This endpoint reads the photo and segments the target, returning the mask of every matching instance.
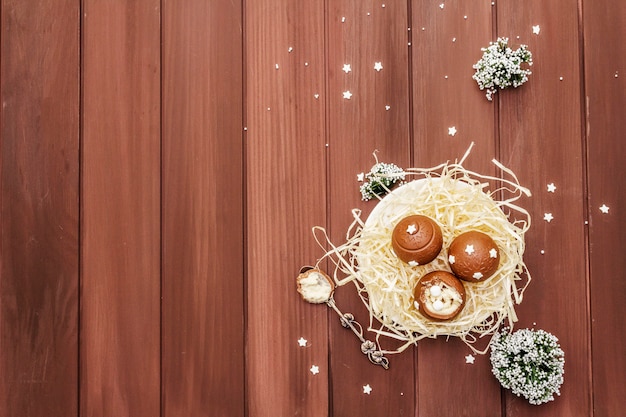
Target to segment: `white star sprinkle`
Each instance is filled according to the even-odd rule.
[[[604,214],[608,214],[609,212],[609,207],[604,204],[603,205],[599,207],[600,211]]]
[[[552,213],[545,213],[543,219],[548,222],[550,222],[552,221],[554,217],[553,217]]]
[[[554,193],[557,187],[556,187],[554,183],[549,183],[551,184],[547,184],[547,191],[553,193]]]
[[[289,46],[291,47],[288,47],[288,51],[290,54],[293,50],[293,47]]]
[[[483,274],[479,272],[477,272],[473,274],[473,278],[477,280],[481,279],[483,276]]]
[[[469,244],[468,244],[465,249],[465,252],[469,255],[470,255],[475,252],[474,246]]]
[[[319,99],[320,96],[317,92],[315,95],[314,93],[314,98],[317,99]]]
[[[439,5],[440,9],[443,9],[444,7],[444,3],[442,3]]]
[[[533,34],[538,35],[539,35],[540,31],[540,26],[538,25],[534,25],[533,24],[532,29]]]
[[[375,70],[379,72],[380,71],[383,69],[383,66],[381,62],[375,62],[374,67]]]
[[[307,344],[307,340],[302,337],[298,340],[298,343],[300,347],[305,347]]]
[[[408,265],[412,267],[420,266],[419,265],[419,263],[417,261],[413,260],[412,260],[408,262]]]
[[[344,17],[343,18],[342,16],[341,21],[343,24],[346,20],[346,18]]]
[[[345,99],[349,99],[347,100],[351,99],[352,93],[350,91],[346,91],[344,92],[343,93],[343,98]]]
[[[386,111],[389,111],[391,107],[390,105],[386,105],[385,108]]]
[[[455,126],[453,126],[448,128],[448,135],[453,136],[457,133],[457,130]]]
[[[279,67],[279,64],[277,64],[279,63],[275,64],[275,69],[277,69],[278,71]]]
[[[455,256],[453,255],[449,255],[449,256],[448,260],[450,264],[454,264],[455,262]]]
[[[415,224],[411,224],[407,227],[406,231],[407,233],[412,235],[412,234],[416,233],[417,229]]]
[[[364,181],[364,175],[366,175],[362,172],[358,174],[357,175],[357,181],[362,182]]]
[[[470,355],[465,356],[465,362],[468,364],[474,364],[475,360],[475,357],[473,355],[469,354]]]
[[[490,258],[497,258],[498,254],[497,250],[495,248],[491,248],[489,252]]]
[[[366,394],[370,395],[372,391],[372,389],[370,385],[368,384],[364,386],[363,387],[363,393]]]
[[[349,64],[344,64],[342,70],[346,73],[352,72],[351,71],[351,65]]]
[[[310,369],[310,372],[314,375],[318,374],[320,371],[319,372],[319,367],[317,365],[313,365]]]

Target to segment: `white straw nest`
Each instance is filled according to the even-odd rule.
[[[523,195],[530,195],[529,191],[520,186],[514,174],[494,160],[494,164],[512,179],[506,179],[480,175],[466,170],[460,164],[445,164],[429,169],[408,169],[404,174],[416,176],[415,180],[393,190],[379,202],[365,222],[360,219],[360,211],[353,210],[354,221],[347,234],[347,242],[339,247],[331,244],[323,228],[314,227],[314,235],[322,247],[331,246],[322,259],[328,257],[336,266],[333,276],[338,287],[353,281],[362,300],[370,313],[370,331],[376,332],[378,343],[381,336],[407,342],[398,349],[384,353],[398,353],[425,337],[454,336],[461,338],[475,353],[485,353],[489,343],[480,350],[473,345],[480,338],[494,333],[507,317],[509,327],[517,320],[514,305],[522,301],[523,291],[531,280],[523,260],[524,236],[530,225],[529,213],[513,203]],[[413,289],[423,275],[435,270],[450,271],[447,250],[454,237],[471,230],[487,233],[496,243],[500,252],[500,264],[493,276],[482,282],[463,282],[466,290],[466,305],[456,317],[447,321],[436,321],[422,315],[414,305]],[[397,258],[392,250],[391,235],[394,227],[402,218],[416,214],[429,216],[440,225],[443,236],[443,249],[434,261],[425,265],[412,267]],[[484,191],[488,185],[487,181],[500,187],[489,193]],[[318,232],[323,232],[325,243],[320,242]]]

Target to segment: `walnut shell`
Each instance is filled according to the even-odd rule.
[[[443,242],[442,231],[438,224],[431,218],[423,215],[411,215],[400,220],[392,232],[392,247],[395,254],[404,262],[414,265],[423,265],[429,263],[437,257],[442,248]]]
[[[433,271],[423,276],[418,282],[414,290],[414,298],[419,311],[425,316],[439,321],[448,320],[456,316],[463,308],[465,304],[465,289],[463,283],[456,277],[452,274],[446,271]]]
[[[500,256],[498,247],[491,237],[484,233],[479,231],[468,231],[456,237],[452,242],[448,251],[448,259],[450,267],[457,277],[466,281],[473,282],[478,282],[483,281],[492,276],[497,270],[499,266]]]

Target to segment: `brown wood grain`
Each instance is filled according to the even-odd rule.
[[[473,141],[474,147],[464,166],[478,173],[489,175],[497,174],[491,159],[499,156],[495,133],[496,122],[493,102],[488,101],[472,77],[474,71],[471,66],[483,55],[480,49],[492,41],[493,8],[489,2],[473,3],[458,1],[439,2],[412,1],[413,18],[412,25],[413,58],[412,63],[413,87],[414,159],[416,166],[428,167],[460,159]],[[472,350],[456,337],[448,341],[443,338],[420,341],[418,353],[417,384],[419,416],[501,416],[500,386],[491,373],[489,355],[476,355],[474,364],[467,364],[464,356],[472,354]],[[483,350],[486,342],[478,341],[477,348]],[[457,129],[454,135],[448,134],[451,127]]]
[[[160,116],[160,18],[159,1],[152,0],[99,2],[87,0],[83,6],[83,104],[81,253],[82,257],[81,344],[81,416],[157,416],[160,412]]]
[[[163,12],[163,145],[162,172],[163,238],[162,242],[163,270],[162,370],[163,416],[243,416],[245,407],[244,386],[244,270],[242,125],[243,121],[241,4],[225,1],[209,2],[198,0],[183,3],[165,2]]]
[[[590,357],[589,344],[588,277],[586,271],[585,219],[583,157],[582,152],[581,57],[579,47],[578,12],[576,3],[529,1],[520,9],[518,1],[498,1],[498,35],[509,37],[513,44],[526,43],[533,54],[533,73],[528,83],[516,90],[504,92],[499,98],[500,124],[499,129],[503,161],[518,174],[520,181],[534,193],[526,204],[534,222],[527,236],[525,260],[533,278],[518,312],[520,320],[518,328],[531,327],[540,328],[557,335],[565,354],[565,382],[561,389],[562,397],[553,402],[537,407],[507,393],[506,402],[507,416],[558,416],[591,415]],[[553,194],[547,191],[548,183],[554,183],[557,188]],[[550,222],[543,220],[544,213],[552,213],[554,219]],[[540,35],[532,34],[533,25],[540,25]]]
[[[598,1],[587,1],[583,3],[585,67],[585,93],[587,97],[586,120],[587,144],[589,244],[592,339],[593,401],[595,416],[618,415],[623,412],[624,400],[622,390],[626,373],[626,357],[624,353],[626,344],[626,325],[620,314],[626,295],[626,282],[624,273],[626,261],[622,253],[625,243],[626,232],[623,214],[626,207],[626,195],[623,190],[623,182],[626,177],[624,162],[626,151],[624,136],[626,125],[623,110],[626,106],[626,60],[623,53],[614,53],[622,47],[625,38],[626,4],[622,2]],[[600,209],[605,204],[609,211],[605,214]]]
[[[67,1],[41,1],[35,2],[1,1],[1,62],[0,205],[0,417],[27,416],[76,415],[78,390],[78,232],[79,58],[78,3]]]
[[[380,161],[406,167],[410,164],[409,117],[408,109],[409,97],[407,7],[404,2],[386,2],[368,1],[359,2],[337,1],[329,2],[327,22],[328,52],[327,72],[328,76],[327,102],[329,107],[328,118],[329,170],[330,180],[327,191],[329,198],[329,227],[334,244],[344,244],[348,228],[354,219],[350,211],[356,207],[362,210],[364,220],[375,205],[375,201],[362,202],[356,174],[369,171],[375,161],[373,154],[376,150]],[[380,415],[413,415],[415,410],[414,361],[411,347],[405,354],[389,356],[390,370],[371,364],[361,352],[359,340],[334,317],[330,327],[331,335],[332,408],[333,416]],[[340,309],[345,313],[351,312],[366,329],[369,322],[368,313],[358,296],[353,284],[337,289],[335,298]],[[365,331],[364,338],[375,341],[375,334]],[[397,345],[388,341],[382,348],[395,349]],[[367,395],[362,388],[368,384],[372,389]],[[381,62],[382,68],[379,72],[374,67],[376,62]],[[348,100],[343,95],[347,90],[353,95]],[[343,71],[344,65],[350,65],[351,72]]]
[[[247,389],[248,415],[253,416],[325,416],[329,410],[327,308],[323,305],[311,305],[301,300],[296,291],[296,277],[301,266],[314,263],[321,253],[311,234],[313,225],[326,225],[326,182],[324,124],[325,107],[324,72],[324,1],[287,1],[263,0],[246,3],[245,16],[246,143],[247,277]],[[301,337],[307,340],[306,346],[300,348],[298,341]],[[320,372],[314,375],[310,370],[314,364]]]

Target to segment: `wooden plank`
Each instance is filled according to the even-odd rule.
[[[0,417],[27,416],[76,415],[78,390],[78,244],[79,47],[79,10],[77,2],[52,0],[32,2],[8,1],[1,1],[1,73],[0,204]]]
[[[83,4],[83,130],[81,243],[82,247],[81,385],[80,404],[81,414],[88,416],[157,416],[160,412],[160,20],[159,0],[152,0],[99,2],[88,0]]]
[[[513,44],[526,43],[534,56],[533,73],[528,83],[517,90],[507,91],[500,96],[500,133],[503,161],[519,175],[520,181],[534,193],[526,205],[534,221],[526,240],[527,247],[525,259],[534,279],[527,291],[519,311],[520,322],[518,328],[531,327],[540,328],[557,335],[565,352],[565,382],[561,389],[562,397],[553,402],[537,407],[506,392],[506,416],[556,416],[591,415],[591,393],[589,363],[589,327],[587,291],[584,196],[583,179],[581,83],[578,17],[576,2],[546,2],[539,0],[526,1],[521,8],[519,2],[504,0],[497,3],[499,35],[509,37]],[[543,220],[545,213],[551,213],[554,218],[551,222]],[[549,182],[557,187],[554,193],[547,192]],[[540,29],[539,35],[533,33],[532,28],[538,24]]]
[[[441,2],[412,1],[413,21],[412,25],[413,57],[412,73],[413,81],[414,159],[416,166],[428,167],[461,158],[472,142],[476,144],[463,166],[478,173],[492,175],[496,173],[491,158],[499,157],[496,139],[494,103],[488,101],[472,78],[474,71],[472,67],[481,56],[481,48],[487,46],[492,37],[493,14],[490,2],[472,3],[457,0]],[[454,338],[448,341],[441,338],[435,340],[425,340],[419,343],[417,375],[419,416],[453,416],[500,416],[501,409],[499,385],[491,373],[489,355],[476,355],[474,364],[466,363],[465,356],[473,353],[461,340]],[[485,344],[479,341],[476,346],[482,350]]]
[[[621,252],[625,246],[626,227],[622,219],[626,204],[626,196],[623,190],[623,180],[626,176],[624,157],[626,150],[623,133],[626,129],[626,121],[622,114],[626,103],[626,59],[623,53],[614,53],[624,41],[624,23],[626,19],[626,2],[587,1],[583,3],[585,67],[585,90],[587,98],[586,124],[587,128],[590,276],[591,288],[592,358],[593,382],[593,407],[596,416],[615,415],[622,413],[624,401],[621,389],[626,381],[626,358],[623,351],[626,341],[626,324],[620,317],[626,292],[626,283],[623,272],[626,268],[626,260]],[[599,208],[604,205],[608,207],[608,213],[603,213]]]
[[[320,416],[329,413],[328,382],[327,307],[308,304],[301,299],[296,291],[295,279],[301,266],[315,262],[321,254],[311,234],[312,225],[326,225],[324,114],[324,1],[261,0],[246,3],[245,16],[246,139],[247,277],[247,382],[248,416]],[[306,346],[300,347],[297,340],[302,338],[307,340]],[[313,365],[319,367],[319,373],[313,374],[310,370]]]
[[[163,10],[163,204],[163,319],[162,324],[163,416],[244,416],[244,387],[244,280],[242,126],[243,120],[241,2],[196,0],[183,3],[166,1]]]
[[[337,244],[344,243],[349,225],[353,220],[351,209],[362,208],[364,220],[375,205],[375,201],[362,202],[356,174],[369,171],[375,161],[372,153],[377,150],[381,162],[394,163],[402,167],[410,166],[408,43],[407,29],[408,15],[407,6],[405,2],[351,1],[328,1],[327,34],[328,113],[329,173],[329,226],[332,240]],[[380,415],[413,415],[415,410],[414,361],[411,348],[402,354],[389,357],[390,369],[386,370],[370,363],[360,350],[360,343],[352,333],[341,326],[334,315],[331,324],[332,409],[335,416]],[[335,298],[340,309],[353,314],[364,327],[368,326],[369,316],[353,286],[350,284],[337,290]],[[375,340],[375,334],[365,331],[365,339]],[[387,341],[384,348],[393,349],[396,345]],[[364,393],[363,387],[369,385],[372,389],[370,394]],[[381,63],[382,69],[375,70],[375,62]],[[352,94],[348,100],[343,93],[348,91]],[[350,71],[344,71],[344,65],[350,65]]]

